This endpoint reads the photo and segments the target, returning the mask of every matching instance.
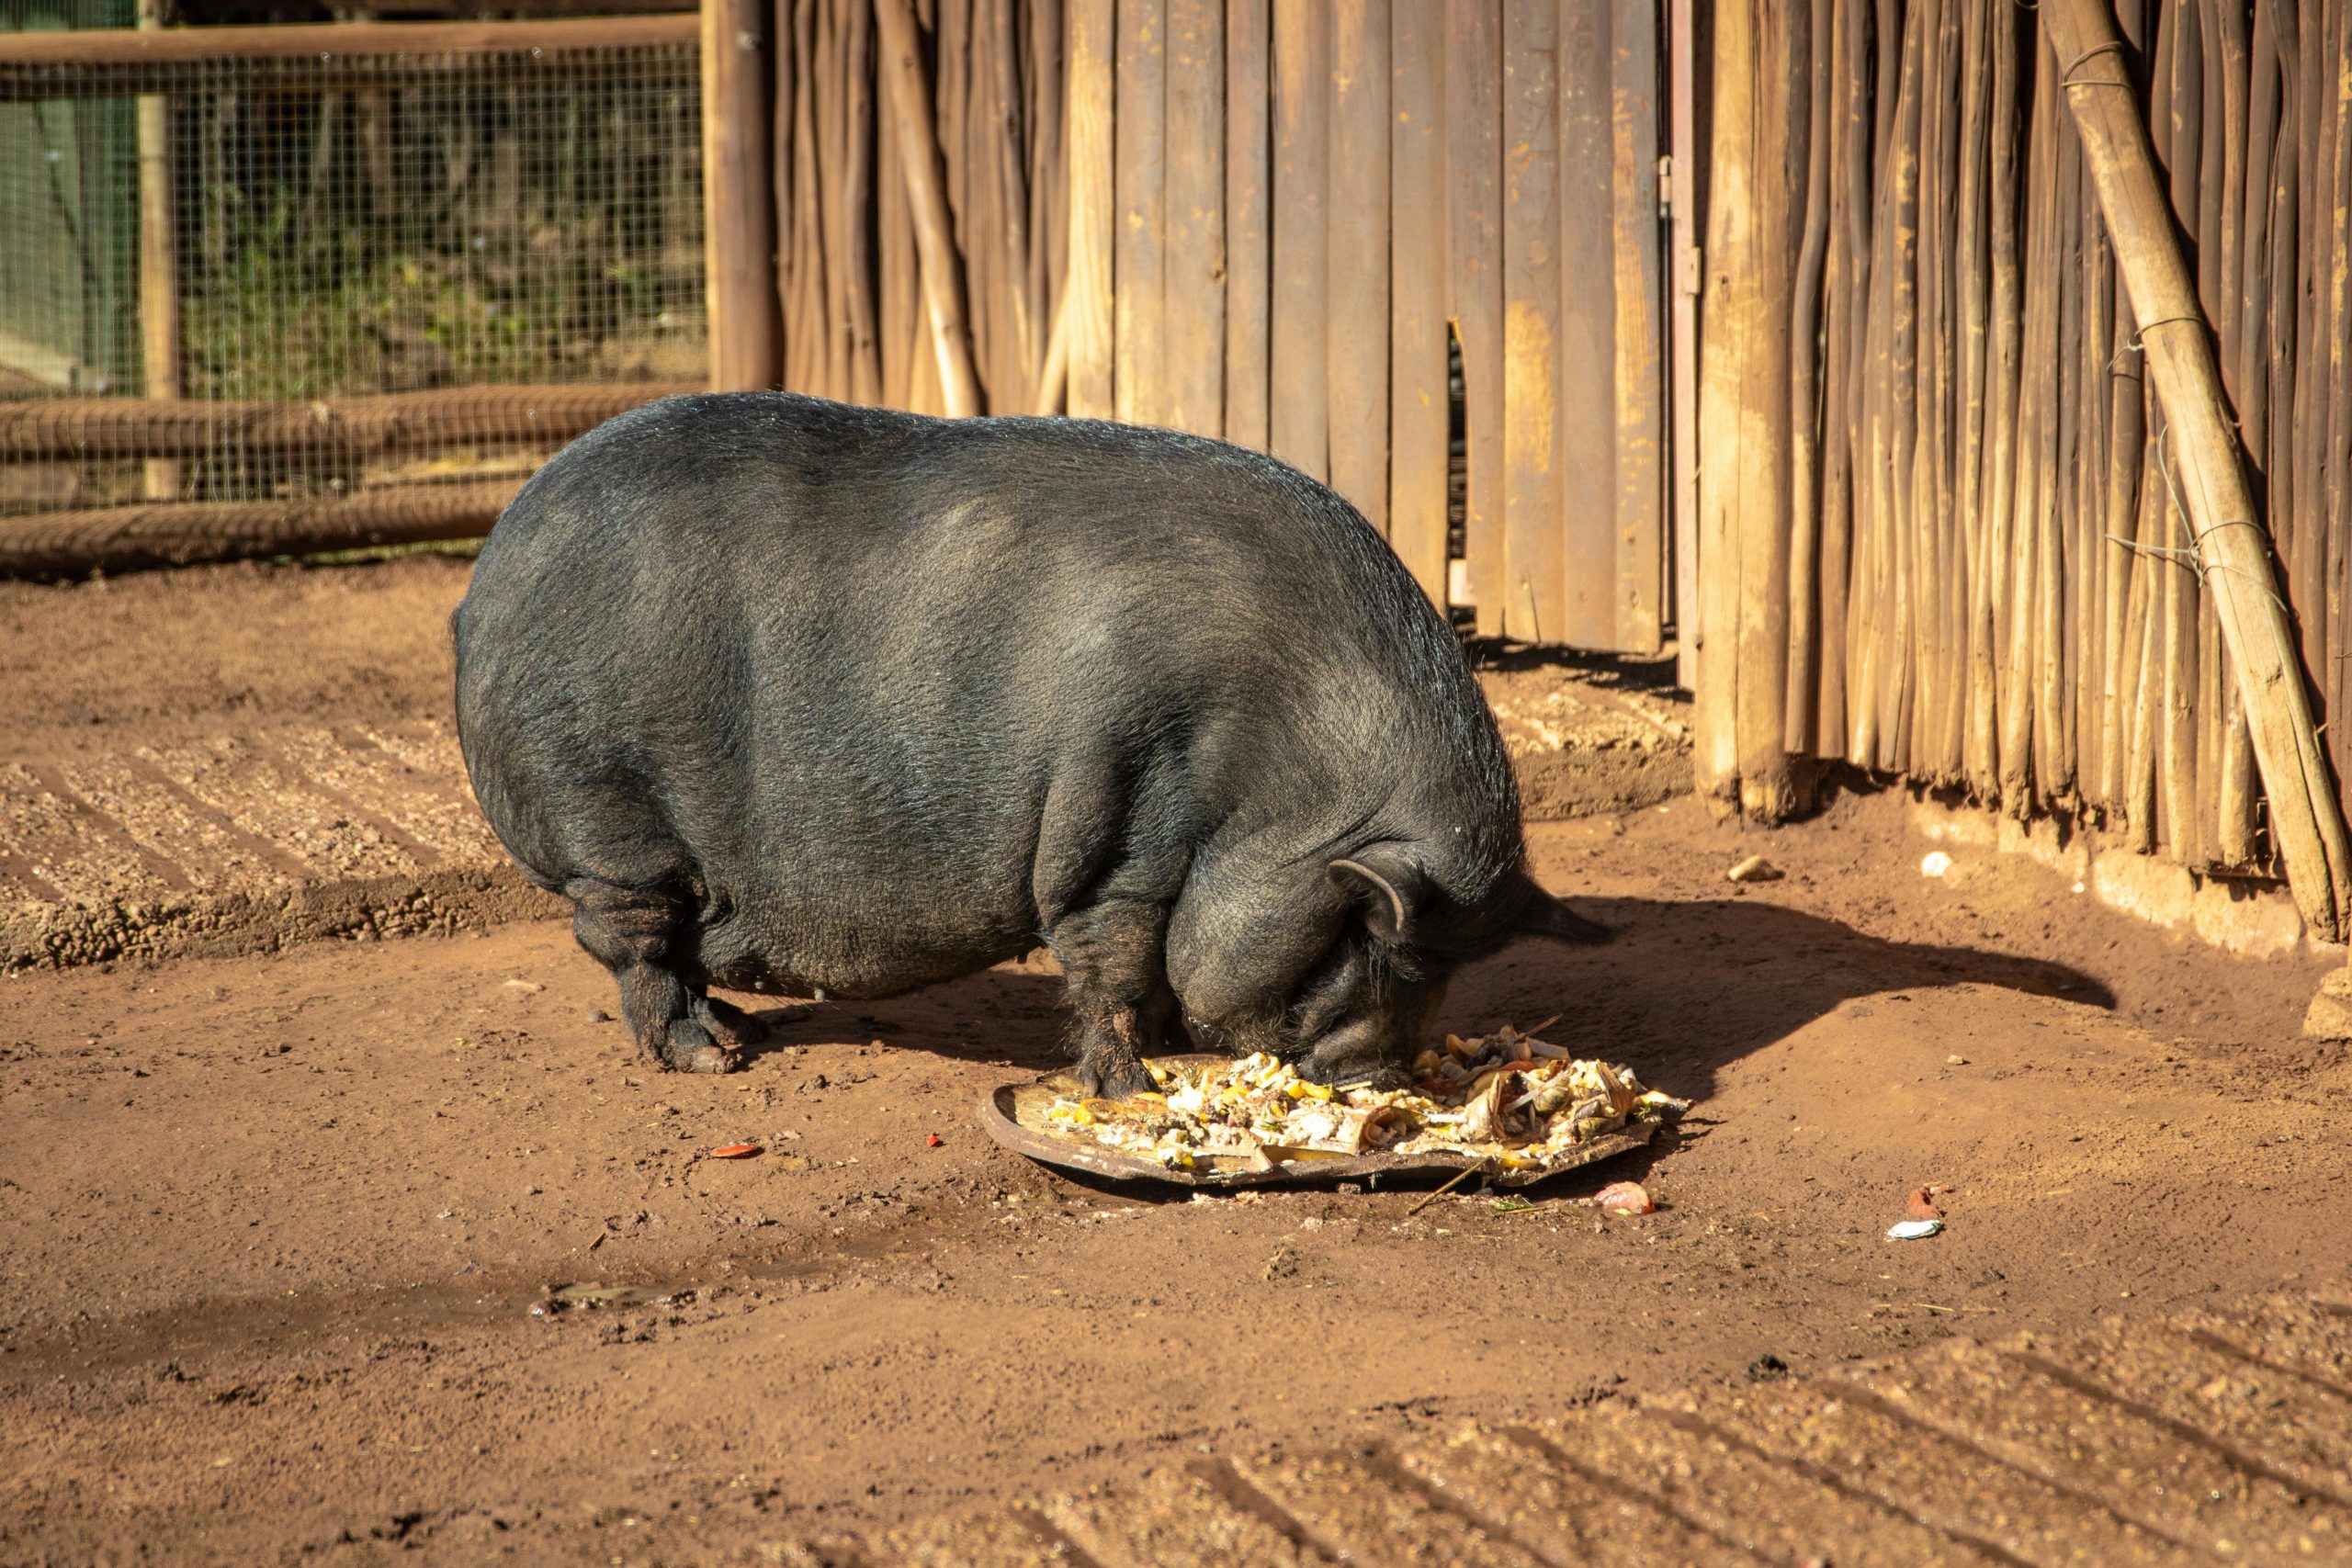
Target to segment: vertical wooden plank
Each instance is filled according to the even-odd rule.
[[[1503,605],[1504,431],[1504,358],[1502,343],[1501,29],[1499,0],[1449,0],[1445,71],[1449,309],[1462,357],[1465,434],[1464,592],[1481,637],[1501,636]]]
[[[1113,139],[1114,0],[1069,0],[1067,75],[1069,177],[1069,229],[1067,285],[1070,314],[1067,407],[1072,418],[1108,418],[1114,414],[1113,238],[1114,213],[1114,180]]]
[[[1027,64],[1028,280],[1031,321],[1039,339],[1039,365],[1046,355],[1061,299],[1068,222],[1064,201],[1067,171],[1064,141],[1064,22],[1060,0],[1033,0],[1015,8],[1023,28]]]
[[[1562,292],[1558,254],[1558,95],[1555,70],[1559,14],[1551,1],[1504,6],[1504,196],[1505,556],[1502,634],[1525,642],[1560,641],[1564,631],[1559,354]]]
[[[1609,649],[1615,641],[1616,348],[1614,152],[1612,125],[1612,0],[1558,0],[1557,262],[1559,295],[1555,394],[1558,405],[1559,536],[1563,572],[1556,590],[1559,612],[1544,615],[1551,639],[1587,649]]]
[[[1269,340],[1271,387],[1269,431],[1272,454],[1317,479],[1328,479],[1329,449],[1326,380],[1327,236],[1325,223],[1330,52],[1329,7],[1322,0],[1273,0],[1273,131],[1272,239]]]
[[[781,378],[780,337],[773,270],[775,224],[769,168],[764,50],[766,6],[758,0],[703,0],[701,14],[701,73],[706,293],[714,390],[771,388]]]
[[[1224,78],[1223,0],[1167,0],[1166,334],[1164,415],[1170,424],[1214,438],[1224,433],[1225,261]]]
[[[1120,421],[1150,424],[1165,423],[1168,389],[1165,334],[1165,216],[1166,139],[1165,46],[1166,0],[1118,0],[1114,139],[1117,219],[1114,244],[1114,400]]]
[[[1445,0],[1392,0],[1391,175],[1390,444],[1389,536],[1392,545],[1435,604],[1443,609],[1446,600],[1450,405],[1446,297],[1445,156],[1442,127],[1445,70]]]
[[[1666,542],[1664,522],[1661,229],[1657,197],[1659,56],[1657,0],[1615,0],[1612,21],[1611,121],[1615,306],[1615,589],[1612,649],[1628,653],[1654,653],[1661,647]],[[1814,517],[1798,517],[1798,527],[1817,527]],[[1827,94],[1825,80],[1815,90]]]
[[[1272,45],[1268,0],[1227,0],[1226,25],[1226,174],[1225,439],[1263,450],[1269,444],[1269,298],[1271,284],[1269,228],[1269,65]]]
[[[1329,174],[1327,336],[1331,483],[1385,536],[1387,532],[1390,267],[1389,180],[1389,0],[1333,0],[1331,146]]]

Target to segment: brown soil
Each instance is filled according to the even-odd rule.
[[[1555,1034],[1701,1101],[1680,1136],[1520,1210],[1385,1191],[1199,1203],[1078,1185],[987,1145],[969,1112],[985,1088],[1057,1059],[1052,978],[1011,968],[865,1010],[826,1007],[789,1021],[740,1077],[697,1080],[647,1071],[607,1021],[608,987],[556,922],[244,959],[22,976],[0,990],[0,1252],[9,1274],[0,1358],[0,1560],[79,1561],[145,1548],[167,1556],[368,1558],[414,1530],[442,1530],[452,1549],[642,1561],[729,1555],[767,1540],[1013,1492],[1071,1488],[1234,1443],[1316,1440],[1465,1415],[1509,1422],[1592,1396],[1734,1380],[1768,1354],[1803,1371],[1953,1332],[2066,1325],[2132,1292],[2153,1304],[2341,1269],[2344,1062],[2305,1053],[2290,1026],[2309,975],[2203,958],[2017,874],[1999,898],[1940,908],[1911,869],[1910,844],[1864,818],[1771,840],[1792,878],[1744,893],[1720,880],[1736,844],[1680,803],[1630,823],[1538,829],[1541,870],[1626,932],[1602,952],[1517,949],[1465,976],[1448,1009],[1456,1028],[1572,1010]],[[548,1286],[589,1280],[691,1288],[692,1299],[531,1316]],[[1904,1247],[1879,1238],[1920,1182],[1953,1183],[1947,1235]],[[1572,1197],[1620,1175],[1646,1179],[1663,1207],[1649,1220],[1602,1222]],[[730,1163],[696,1156],[745,1137],[770,1152]]]
[[[1294,1193],[1224,1201],[1080,1184],[992,1148],[971,1117],[984,1089],[1059,1060],[1052,975],[1012,966],[888,1003],[768,1010],[776,1037],[736,1077],[692,1079],[650,1071],[610,1021],[611,987],[556,921],[255,955],[19,973],[0,994],[0,1562],[377,1560],[418,1548],[447,1561],[759,1562],[770,1543],[1003,1496],[1074,1490],[1216,1451],[1413,1432],[1455,1417],[1535,1422],[1582,1401],[1743,1383],[1770,1356],[1802,1374],[1954,1336],[2076,1328],[2129,1298],[2155,1310],[2343,1270],[2345,1055],[2304,1043],[2294,1025],[2325,961],[2239,963],[2107,913],[2024,862],[1931,883],[1890,799],[1846,798],[1804,829],[1741,836],[1689,801],[1532,831],[1540,874],[1623,934],[1605,950],[1519,947],[1462,976],[1443,1021],[1463,1030],[1568,1014],[1551,1034],[1699,1102],[1678,1135],[1508,1208],[1479,1195]],[[386,721],[412,717],[436,646],[380,636],[382,625],[441,613],[463,567],[303,576],[312,612],[349,627],[345,663],[272,660],[266,636],[183,576],[110,584],[153,608],[155,664],[46,696],[0,670],[0,739],[56,747],[68,711],[144,733],[216,722],[227,689],[270,716],[378,704]],[[1948,1232],[1924,1244],[1883,1241],[1912,1186],[1951,1182]],[[1649,1184],[1657,1215],[1605,1221],[1576,1198],[1626,1176]],[[552,1285],[641,1284],[647,1299],[534,1315]],[[1787,878],[1734,887],[1724,867],[1761,848]],[[768,1151],[741,1162],[700,1157],[740,1138]],[[38,667],[10,626],[5,658]]]
[[[53,585],[0,581],[0,755],[33,763],[63,761],[85,752],[208,736],[223,722],[395,723],[447,713],[450,685],[447,616],[464,592],[472,563],[464,558],[419,554],[378,567],[321,570],[255,563]]]

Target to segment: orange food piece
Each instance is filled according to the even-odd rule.
[[[763,1152],[761,1145],[749,1143],[736,1143],[718,1146],[710,1151],[709,1157],[732,1159],[753,1156]]]
[[[1931,1194],[1951,1190],[1939,1185],[1931,1187],[1913,1190],[1907,1196],[1906,1203],[1907,1211],[1914,1218],[1923,1220],[1940,1220],[1945,1217],[1932,1200]]]

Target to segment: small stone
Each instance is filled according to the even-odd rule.
[[[592,1023],[605,1023],[612,1021],[611,1015],[602,1008],[591,1007],[586,1009],[583,1016],[586,1021]]]
[[[1757,854],[1747,857],[1731,867],[1726,874],[1727,880],[1736,883],[1763,882],[1781,879],[1785,874],[1762,855]]]
[[[1947,1060],[1948,1065],[1955,1066],[1963,1066],[1969,1065],[1969,1059],[1963,1055],[1955,1054],[1948,1055]]]

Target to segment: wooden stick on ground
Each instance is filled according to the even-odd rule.
[[[2147,373],[2165,412],[2179,459],[2179,479],[2200,570],[2212,595],[2236,670],[2277,838],[2299,908],[2317,936],[2341,941],[2352,892],[2352,845],[2316,730],[2294,633],[2233,438],[2232,422],[2193,280],[2180,251],[2107,0],[2042,0],[2039,12],[2057,55],[2062,88],[2078,127],[2145,351]]]
[[[974,366],[966,308],[962,263],[947,206],[939,150],[909,0],[876,0],[881,68],[886,74],[906,185],[910,198],[922,283],[947,414],[966,418],[981,412],[980,391]]]

